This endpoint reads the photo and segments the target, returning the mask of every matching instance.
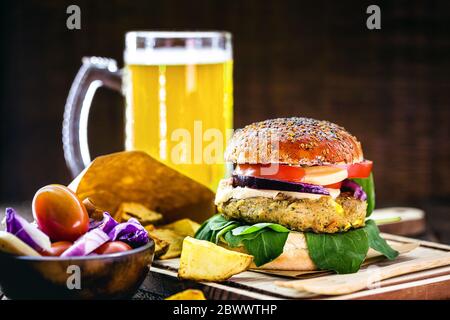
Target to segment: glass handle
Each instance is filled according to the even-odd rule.
[[[71,172],[72,176],[75,177],[91,162],[87,138],[87,132],[88,118],[92,100],[96,91],[100,87],[106,87],[121,92],[122,78],[120,69],[118,70],[116,61],[112,59],[100,57],[84,57],[82,60],[82,65],[76,76],[69,92],[65,107],[62,134],[63,146],[66,163]]]

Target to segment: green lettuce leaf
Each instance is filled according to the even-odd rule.
[[[263,229],[255,238],[251,239],[243,239],[242,241],[248,253],[254,256],[254,262],[256,266],[260,266],[265,264],[273,260],[282,254],[284,246],[288,236],[288,232],[279,232],[269,229]]]
[[[223,233],[221,231],[230,226],[237,226],[241,225],[236,221],[228,220],[224,216],[220,215],[214,215],[209,219],[204,222],[197,231],[195,235],[195,238],[208,241],[213,242],[217,244],[219,239],[218,235]],[[229,228],[230,231],[233,228]]]
[[[236,236],[240,235],[253,233],[265,228],[268,228],[274,230],[272,231],[281,232],[290,232],[290,230],[281,225],[272,223],[256,223],[258,224],[241,226],[234,229],[233,228],[232,234]]]
[[[370,247],[384,255],[389,259],[394,259],[398,256],[398,252],[392,249],[380,235],[378,228],[373,220],[368,220],[365,227],[335,234],[319,234],[308,232],[305,235],[310,257],[319,269],[332,270],[338,273],[350,273],[357,272],[367,256],[367,252]],[[259,223],[252,225],[245,225],[241,222],[226,219],[223,215],[215,215],[203,223],[197,232],[195,238],[216,243],[223,241],[231,247],[243,246],[249,254],[253,255],[255,264],[260,266],[269,262],[281,255],[290,230],[278,224],[268,223]]]
[[[390,260],[395,259],[399,254],[398,252],[389,246],[385,239],[380,236],[380,232],[376,224],[373,220],[368,220],[364,228],[368,235],[370,249],[371,248],[375,250],[382,254]]]
[[[259,223],[252,225],[244,225],[239,222],[227,219],[221,215],[215,215],[203,223],[195,235],[195,239],[206,240],[218,244],[221,240],[227,243],[231,247],[235,247],[244,246],[247,252],[254,256],[254,261],[257,266],[262,265],[271,261],[278,257],[282,252],[290,230],[280,225],[272,223]]]
[[[379,252],[391,260],[396,258],[399,253],[390,247],[388,243],[380,236],[378,228],[373,220],[367,220],[365,226],[361,228],[348,231],[343,233],[329,234],[325,234],[305,233],[309,254],[314,263],[319,269],[328,270],[332,270],[338,273],[350,273],[357,272],[364,261],[369,247]]]
[[[354,178],[350,180],[352,180],[359,184],[363,189],[367,196],[367,208],[366,217],[369,217],[373,211],[375,207],[375,188],[373,176],[372,172],[369,177],[365,178]]]
[[[310,257],[318,268],[324,270],[332,270],[340,274],[351,273],[357,272],[365,259],[369,248],[369,243],[367,234],[363,228],[352,230],[343,233],[327,234],[305,233],[306,240]]]

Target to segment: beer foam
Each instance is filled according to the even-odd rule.
[[[232,54],[231,50],[218,49],[214,48],[201,49],[175,48],[160,48],[156,49],[143,49],[125,50],[124,57],[125,64],[152,65],[174,65],[197,64],[208,64],[219,63],[231,60],[232,58]]]

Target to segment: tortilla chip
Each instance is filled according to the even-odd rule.
[[[168,250],[170,245],[167,241],[162,240],[155,237],[151,238],[155,241],[155,254],[154,252],[155,258],[159,258],[166,253],[167,253]]]
[[[163,254],[159,256],[159,259],[166,259],[175,258],[180,256],[182,247],[182,243],[185,237],[171,230],[158,228],[159,229],[147,230],[151,238],[166,242],[169,244],[167,251]]]
[[[189,236],[194,237],[196,231],[200,228],[200,224],[197,223],[187,218],[185,219],[178,220],[170,224],[161,227],[161,228],[166,229],[168,229],[174,231],[178,234],[184,236]]]
[[[91,199],[87,198],[83,200],[83,203],[85,207],[90,218],[94,220],[102,220],[103,218],[103,211],[98,209],[92,201]]]
[[[162,220],[163,216],[161,214],[149,209],[143,205],[139,203],[131,202],[123,202],[119,207],[114,216],[115,219],[122,222],[127,221],[131,218],[135,218],[143,225],[154,224],[161,220]]]
[[[204,221],[214,213],[214,193],[205,186],[172,169],[143,152],[139,151],[126,151],[98,157],[68,186],[82,199],[89,198],[100,209],[111,213],[116,212],[120,204],[126,202],[138,203],[163,215],[163,223],[169,223],[186,217],[198,221]]]

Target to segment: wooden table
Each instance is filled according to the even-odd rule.
[[[283,277],[251,271],[241,273],[222,283],[198,283],[190,281],[180,281],[177,277],[178,258],[169,260],[154,262],[149,276],[144,283],[141,289],[158,295],[167,296],[189,288],[196,288],[202,290],[209,299],[296,299],[341,299],[345,300],[374,299],[380,300],[385,299],[391,300],[398,299],[450,299],[450,265],[408,274],[381,281],[379,288],[367,289],[355,293],[338,296],[322,296],[280,287],[275,285],[275,281],[290,279]],[[450,253],[450,246],[423,241],[418,241],[420,246],[408,253],[400,256],[394,261],[383,260],[375,263],[380,268],[404,261],[408,261],[438,255],[442,256]],[[388,240],[402,243],[417,242],[413,239],[390,235],[382,235]]]
[[[149,275],[133,298],[140,300],[161,300],[169,295],[187,288],[198,288],[204,291],[209,298],[222,299],[285,299],[294,297],[255,288],[238,280],[246,277],[255,283],[261,280],[260,275],[253,272],[247,272],[235,277],[233,281],[220,284],[202,283],[197,283],[189,281],[179,281],[176,277],[176,271],[170,263],[155,261]],[[320,297],[314,296],[301,298],[328,299],[338,298],[343,299],[450,299],[450,267],[434,269],[383,281],[380,289],[367,290],[343,297]],[[439,220],[432,224],[428,224],[426,233],[420,236],[421,239],[444,239],[449,241],[450,230],[446,210],[440,210]],[[450,251],[450,246],[446,245],[422,241],[421,246],[425,248]],[[14,206],[22,215],[31,219],[28,203],[22,206]],[[392,236],[390,238],[402,241],[411,241],[407,238]],[[3,219],[4,209],[0,208],[0,219]],[[277,279],[267,278],[262,281],[270,282]],[[0,290],[0,299],[4,297]]]

